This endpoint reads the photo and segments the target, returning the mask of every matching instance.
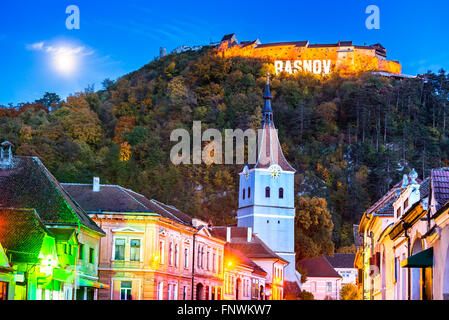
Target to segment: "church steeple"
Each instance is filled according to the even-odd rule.
[[[263,117],[262,122],[266,122],[274,120],[273,119],[273,113],[271,104],[272,98],[272,96],[270,90],[270,80],[269,73],[267,73],[267,80],[265,92],[263,96],[264,100],[264,107],[262,111]]]

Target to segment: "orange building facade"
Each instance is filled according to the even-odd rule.
[[[261,44],[259,40],[238,42],[234,34],[224,36],[218,48],[219,54],[226,58],[231,57],[246,57],[266,59],[272,62],[275,73],[278,74],[283,72],[293,74],[302,72],[320,75],[325,75],[336,72],[344,76],[367,71],[381,71],[401,75],[401,66],[399,62],[386,59],[387,51],[381,44],[367,45],[355,45],[350,41],[340,41],[334,44],[311,44],[307,41],[282,42]]]

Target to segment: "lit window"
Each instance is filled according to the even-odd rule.
[[[115,239],[115,253],[114,260],[123,261],[125,258],[125,250],[126,240],[124,239]]]
[[[134,239],[135,240],[131,240],[130,256],[130,260],[133,261],[140,261],[140,250],[141,244],[140,240]]]
[[[158,285],[158,300],[163,300],[163,282],[160,282]]]
[[[130,281],[121,281],[120,288],[120,299],[123,300],[132,300],[132,292],[131,294],[132,288],[132,282]]]
[[[164,245],[164,241],[161,240],[159,243],[159,247],[160,263],[163,264],[164,264],[165,260],[164,259],[165,254]]]

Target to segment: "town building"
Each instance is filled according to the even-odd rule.
[[[240,174],[239,187],[239,200],[237,213],[238,227],[250,228],[274,253],[289,263],[285,270],[285,280],[300,289],[300,276],[296,269],[296,256],[294,248],[294,221],[295,215],[294,196],[294,177],[296,170],[288,163],[283,154],[274,123],[273,114],[271,103],[272,97],[270,92],[269,79],[267,76],[267,83],[264,95],[264,106],[262,112],[261,130],[257,160],[255,164],[244,167]]]
[[[447,227],[449,200],[449,168],[432,169],[430,176],[422,181],[418,179],[414,170],[408,175],[404,175],[402,184],[398,185],[383,198],[383,207],[378,210],[372,210],[365,212],[360,223],[359,231],[364,237],[363,250],[357,250],[355,265],[362,270],[363,275],[362,279],[365,299],[425,300],[434,299],[438,300],[449,299],[449,275],[448,254],[449,240]]]
[[[95,299],[100,288],[104,287],[98,280],[98,258],[99,240],[105,234],[72,199],[37,157],[25,157],[13,156],[11,143],[6,142],[1,145],[0,166],[0,219],[9,219],[5,226],[9,229],[15,228],[22,222],[10,217],[12,211],[17,215],[28,216],[35,220],[34,227],[46,239],[54,239],[56,247],[55,256],[49,253],[34,259],[36,254],[35,248],[29,252],[30,261],[20,261],[19,270],[14,269],[14,276],[16,280],[14,299],[42,300],[47,299]],[[28,289],[28,281],[35,277],[25,266],[45,263],[49,257],[51,262],[46,272],[52,275],[47,277],[45,281],[38,281],[36,288]],[[9,233],[4,233],[4,240],[0,240],[8,257],[16,242],[27,241],[27,239],[11,239]],[[50,288],[53,278],[61,283]],[[13,255],[9,263],[17,264]]]
[[[99,179],[95,178],[93,184],[62,184],[65,189],[101,227],[107,235],[101,240],[99,270],[101,281],[110,285],[109,290],[103,290],[99,298],[106,300],[175,300],[208,299],[216,300],[222,298],[224,241],[211,235],[207,227],[197,219],[193,219],[177,209],[157,201],[148,199],[144,196],[133,191],[116,185],[101,185]]]
[[[339,300],[342,281],[342,277],[332,266],[326,257],[322,256],[321,257],[311,258],[301,260],[297,263],[306,273],[307,280],[303,284],[302,289],[313,294],[315,300]]]

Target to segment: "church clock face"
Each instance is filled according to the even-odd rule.
[[[279,177],[282,170],[280,166],[276,164],[272,165],[271,165],[268,169],[272,178],[275,179],[277,179]]]

